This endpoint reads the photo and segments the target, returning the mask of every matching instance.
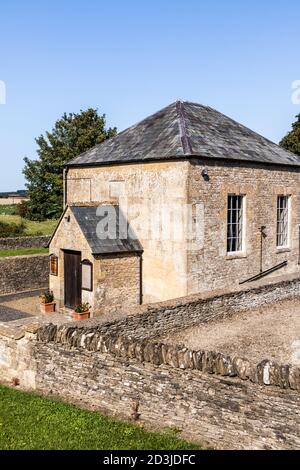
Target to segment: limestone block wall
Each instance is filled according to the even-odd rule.
[[[36,340],[36,335],[29,332],[23,333],[20,335],[16,332],[15,334],[10,330],[0,327],[0,380],[10,382],[16,381],[21,383],[23,388],[30,389],[35,389],[36,385],[35,381],[36,375],[36,362],[34,356],[34,347]]]
[[[167,217],[170,209],[180,210],[187,202],[187,187],[188,161],[178,161],[174,162],[163,162],[128,165],[120,165],[108,167],[78,168],[69,169],[67,179],[67,201],[70,206],[82,203],[110,203],[119,204],[141,243],[144,251],[143,258],[143,290],[145,303],[160,301],[187,295],[187,256],[185,240],[177,240],[174,234],[175,223],[179,222],[175,212],[175,222],[171,223],[171,236],[164,232],[165,223],[163,217]]]
[[[144,248],[143,283],[144,299],[145,303],[161,301],[196,293],[224,289],[231,290],[239,287],[239,282],[259,273],[260,269],[260,226],[266,226],[268,236],[263,241],[263,251],[262,264],[264,270],[288,260],[288,265],[279,272],[283,274],[299,273],[300,269],[298,262],[300,254],[299,241],[300,209],[300,173],[297,169],[269,165],[234,162],[224,162],[220,160],[197,159],[182,161],[132,164],[90,168],[74,168],[69,170],[67,180],[67,199],[69,204],[88,203],[120,203],[133,226]],[[149,221],[153,221],[158,207],[173,208],[176,204],[182,208],[188,204],[194,216],[199,208],[200,226],[195,236],[195,243],[170,237],[164,238],[163,228],[165,224],[163,218],[156,223],[162,229],[157,239],[147,236]],[[245,250],[237,255],[227,255],[227,196],[232,193],[245,195]],[[290,195],[289,247],[284,249],[276,249],[276,212],[278,195]],[[203,169],[208,169],[210,179],[206,182],[202,175]],[[183,233],[188,228],[183,224]],[[278,275],[275,271],[270,277]],[[143,210],[137,209],[141,204]],[[126,207],[132,210],[126,212]],[[175,216],[177,222],[181,219]]]
[[[260,226],[266,226],[267,237],[263,239],[262,269],[266,270],[284,261],[288,261],[288,266],[268,276],[269,279],[280,274],[299,273],[300,267],[298,263],[300,254],[299,239],[300,209],[300,171],[294,168],[285,168],[269,165],[251,164],[235,162],[224,162],[205,160],[191,161],[188,182],[188,200],[192,205],[200,204],[204,209],[203,237],[204,243],[201,250],[188,252],[188,294],[219,289],[230,289],[237,288],[240,282],[260,273],[261,245]],[[240,194],[245,196],[245,212],[244,223],[245,235],[244,252],[234,255],[227,256],[227,200],[228,194]],[[277,200],[278,195],[290,196],[289,247],[284,249],[277,249],[276,244]],[[204,169],[208,170],[209,180],[205,181],[202,175]]]
[[[78,251],[81,252],[81,260],[88,260],[94,264],[94,257],[92,256],[90,248],[78,225],[74,216],[69,209],[60,223],[59,227],[51,241],[49,249],[50,254],[55,254],[58,258],[58,276],[50,275],[49,281],[50,289],[54,292],[54,297],[59,307],[64,307],[64,250]],[[88,302],[94,309],[94,297],[91,292],[86,291],[82,291],[82,302]],[[94,270],[98,272],[98,266],[94,266]]]
[[[95,317],[103,313],[107,313],[111,310],[114,312],[127,309],[140,304],[140,257],[134,254],[126,254],[124,255],[117,255],[113,256],[97,257],[95,261],[98,265],[98,271],[96,268],[94,284],[95,293],[94,300],[94,309]]]
[[[27,237],[5,238],[0,238],[0,250],[6,250],[22,248],[41,248],[46,247],[51,237],[47,236],[34,236],[32,237]]]
[[[75,218],[70,209],[68,209],[63,220],[50,245],[50,253],[55,255],[59,258],[58,271],[58,276],[50,275],[50,289],[54,292],[54,297],[60,307],[64,306],[64,250],[72,250],[81,252],[81,259],[90,261],[93,266],[93,292],[82,290],[82,301],[90,304],[92,308],[92,316],[98,316],[111,310],[117,311],[133,305],[139,305],[140,301],[140,259],[138,256],[129,254],[121,254],[117,256],[94,257],[88,244],[80,229]]]
[[[300,416],[298,412],[300,403],[300,395],[298,391],[286,390],[271,386],[265,387],[249,382],[200,372],[196,370],[175,368],[162,364],[156,365],[151,361],[133,359],[125,352],[118,356],[101,352],[94,353],[81,348],[73,348],[53,343],[38,343],[34,354],[37,361],[37,390],[66,398],[80,405],[131,420],[137,406],[140,422],[162,430],[169,427],[179,429],[183,437],[202,444],[224,449],[300,449]]]
[[[49,259],[48,255],[33,255],[31,256],[21,256],[0,258],[0,295],[14,293],[48,287],[49,271]]]

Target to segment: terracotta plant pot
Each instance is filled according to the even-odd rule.
[[[86,320],[90,318],[90,312],[88,311],[86,312],[81,313],[73,312],[72,315],[73,319],[77,321]]]
[[[41,313],[46,314],[50,314],[55,312],[56,308],[56,303],[54,302],[50,302],[52,303],[43,304],[45,303],[40,304],[40,307]]]

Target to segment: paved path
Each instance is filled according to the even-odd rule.
[[[0,305],[0,321],[3,322],[8,322],[18,320],[25,318],[30,318],[33,316],[27,313],[4,305]]]

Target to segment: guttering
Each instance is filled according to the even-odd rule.
[[[229,163],[233,164],[236,162],[243,165],[269,166],[279,167],[283,170],[288,170],[291,168],[300,172],[300,163],[282,163],[267,161],[249,160],[241,158],[216,157],[193,154],[187,154],[185,155],[171,156],[167,158],[135,159],[130,159],[122,161],[95,162],[76,164],[65,164],[65,168],[71,169],[101,167],[118,166],[123,165],[153,163],[161,163],[181,161],[203,160],[205,165],[208,162],[219,163]]]

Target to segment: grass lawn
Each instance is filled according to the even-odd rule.
[[[0,221],[19,224],[23,221],[26,225],[25,236],[46,235],[51,235],[56,227],[57,223],[57,220],[48,220],[41,222],[37,222],[23,219],[19,216],[15,215],[10,215],[4,214],[0,212]]]
[[[0,258],[3,257],[19,256],[26,255],[45,254],[49,252],[48,248],[17,248],[19,249],[4,250],[0,250]]]
[[[62,402],[0,386],[0,450],[30,450],[34,449],[41,450],[122,450],[187,450],[200,449],[197,446],[178,439],[175,435],[169,432],[164,434],[148,433],[140,427],[116,421],[94,412],[82,410],[74,406],[62,403]]]

